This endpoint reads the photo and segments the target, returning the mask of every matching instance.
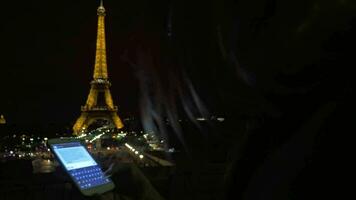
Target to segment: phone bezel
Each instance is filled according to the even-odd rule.
[[[50,139],[48,140],[48,144],[51,150],[51,151],[61,165],[61,166],[66,172],[70,177],[76,186],[80,191],[83,195],[87,196],[91,196],[95,194],[101,194],[109,191],[113,189],[114,189],[115,186],[111,179],[109,177],[110,182],[106,184],[101,185],[86,189],[81,189],[79,185],[73,178],[65,167],[61,160],[60,160],[56,154],[53,149],[53,144],[61,144],[65,143],[78,142],[88,151],[85,145],[79,140],[72,138],[56,138],[54,139]],[[94,161],[98,164],[99,168],[100,166],[97,161]],[[95,160],[90,153],[89,151],[90,156]]]

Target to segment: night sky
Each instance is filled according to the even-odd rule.
[[[16,124],[23,126],[43,125],[49,123],[56,123],[63,124],[72,123],[80,113],[80,106],[84,104],[89,91],[94,64],[97,21],[96,10],[98,6],[98,1],[40,1],[7,1],[2,4],[3,12],[1,12],[2,26],[0,33],[2,39],[0,83],[1,87],[0,112],[4,114],[9,124]],[[119,56],[124,48],[122,44],[138,21],[137,14],[143,11],[138,7],[133,8],[134,0],[124,4],[117,1],[109,1],[104,3],[107,10],[106,27],[108,62],[109,73],[112,84],[112,92],[115,104],[118,105],[123,117],[134,115],[137,111],[137,91],[135,77],[130,67],[120,60]]]
[[[166,44],[168,17],[172,11],[173,37],[174,42],[173,48],[185,55],[183,65],[203,100],[211,111],[230,115],[250,107],[246,112],[277,113],[285,107],[302,103],[298,100],[288,101],[311,94],[312,101],[303,98],[303,102],[316,102],[325,97],[338,95],[341,87],[341,96],[351,90],[347,62],[352,61],[355,27],[355,3],[346,0],[334,1],[315,0],[305,1],[260,0],[250,1],[213,1],[209,3],[197,1],[155,1],[141,0],[119,1],[106,0],[104,4],[107,10],[106,23],[106,33],[109,77],[112,83],[111,90],[115,104],[119,107],[119,115],[123,118],[139,114],[139,91],[136,72],[122,57],[126,51],[130,53],[140,46],[149,46],[153,54],[164,54],[164,48],[158,49]],[[94,64],[97,18],[96,12],[99,2],[94,0],[62,1],[6,1],[2,3],[1,20],[1,61],[0,82],[1,88],[0,113],[4,114],[9,124],[15,124],[20,127],[37,126],[45,126],[50,123],[59,124],[72,124],[80,113],[80,106],[84,105],[90,86]],[[235,70],[236,60],[230,57],[233,53],[240,64]],[[224,52],[229,56],[224,58]],[[226,47],[221,47],[222,42]]]

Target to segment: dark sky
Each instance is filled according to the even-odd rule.
[[[99,2],[94,0],[70,1],[39,1],[7,1],[2,3],[1,22],[1,28],[0,35],[2,39],[0,83],[1,87],[0,110],[11,124],[27,125],[53,123],[72,123],[80,113],[80,106],[84,104],[89,91],[94,63],[97,19],[96,10]],[[106,25],[107,46],[109,75],[112,83],[111,89],[115,104],[119,106],[120,113],[124,117],[137,113],[137,90],[135,77],[130,67],[119,59],[123,49],[123,43],[132,32],[139,20],[138,16],[144,12],[139,5],[134,5],[138,1],[131,1],[127,3],[116,1],[108,1],[104,3],[107,10]]]
[[[143,43],[149,46],[154,54],[159,54],[157,46],[161,46],[162,36],[167,33],[167,18],[171,9],[173,13],[173,34],[175,41],[174,48],[181,50],[185,68],[201,96],[210,97],[213,103],[205,102],[212,111],[216,107],[231,113],[249,107],[260,111],[274,104],[278,107],[286,106],[283,99],[278,97],[269,104],[259,103],[262,98],[256,97],[256,92],[265,97],[283,95],[290,100],[294,98],[293,94],[303,95],[303,91],[310,91],[314,88],[323,95],[313,98],[315,102],[330,89],[335,92],[351,83],[344,81],[350,79],[346,62],[353,61],[354,46],[355,18],[356,4],[349,0],[330,1],[320,0],[235,0],[203,2],[199,1],[168,1],[132,0],[128,1],[106,0],[104,4],[107,10],[106,29],[109,77],[112,83],[111,91],[116,105],[119,106],[119,115],[124,118],[138,113],[138,89],[135,72],[121,57],[125,51],[130,51]],[[57,0],[39,1],[6,1],[2,3],[0,36],[2,40],[1,44],[0,85],[0,113],[4,114],[9,123],[25,127],[52,123],[63,124],[73,123],[80,113],[80,106],[84,105],[89,90],[94,64],[97,19],[96,10],[99,2],[94,0],[61,1]],[[236,55],[241,68],[233,69],[236,64],[231,55]],[[224,44],[228,58],[224,58],[221,44]],[[296,100],[290,101],[288,105],[301,103]],[[236,83],[236,76],[244,83]]]

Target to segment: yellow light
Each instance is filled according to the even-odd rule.
[[[73,127],[74,134],[77,135],[81,131],[88,127],[92,121],[93,117],[87,112],[99,107],[97,104],[98,96],[100,91],[93,85],[97,83],[102,84],[102,83],[107,84],[110,86],[110,82],[108,81],[107,60],[106,50],[105,29],[105,10],[102,6],[98,8],[97,38],[96,43],[96,51],[94,69],[93,78],[94,80],[92,82],[93,84],[89,92],[86,103],[82,108],[82,113],[75,123]],[[108,88],[105,88],[104,93],[105,100],[106,106],[105,110],[115,111],[118,109],[114,105],[110,91]],[[116,112],[112,112],[109,116],[117,129],[120,129],[124,126],[121,120],[118,116]]]

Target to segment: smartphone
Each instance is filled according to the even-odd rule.
[[[83,195],[87,196],[91,196],[95,194],[101,194],[114,189],[115,186],[111,179],[105,175],[101,168],[89,153],[86,148],[80,141],[72,139],[52,139],[48,140],[48,143],[52,152],[67,172],[77,187]]]

